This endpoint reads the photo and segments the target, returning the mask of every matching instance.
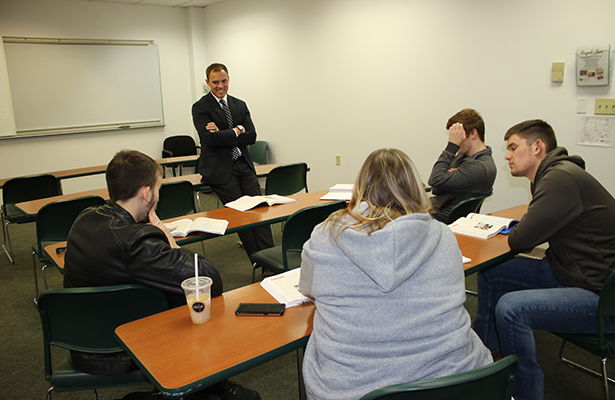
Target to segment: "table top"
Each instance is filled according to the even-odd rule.
[[[234,233],[244,229],[250,229],[256,226],[268,225],[286,220],[291,215],[295,212],[303,208],[327,202],[318,199],[328,192],[324,190],[320,191],[287,196],[297,200],[296,202],[271,206],[262,206],[243,212],[228,208],[222,208],[165,220],[162,222],[168,222],[184,218],[188,218],[193,219],[199,217],[204,217],[229,220],[229,225],[226,230],[226,234]],[[45,246],[44,250],[52,261],[60,268],[64,268],[64,254],[57,254],[56,249],[62,247],[66,247],[66,241]],[[175,238],[178,244],[186,244],[217,237],[218,235],[203,233],[188,236],[185,238]]]
[[[122,345],[165,396],[180,397],[193,390],[197,391],[294,350],[305,346],[312,329],[314,305],[310,304],[287,308],[282,317],[235,316],[234,312],[239,303],[273,303],[277,302],[259,284],[255,283],[229,292],[212,299],[211,320],[205,324],[197,325],[192,323],[187,305],[119,326],[115,332]]]
[[[16,206],[26,213],[31,215],[35,215],[45,205],[52,202],[66,200],[85,196],[94,195],[103,197],[103,199],[108,199],[109,197],[107,188],[102,188],[79,192],[65,195],[53,196],[25,202],[17,203]],[[190,175],[185,175],[167,178],[163,178],[163,183],[182,181],[188,181],[194,186],[207,186],[201,183],[201,174],[188,174]],[[266,177],[271,170],[276,167],[285,164],[267,164],[255,166],[257,177]]]
[[[212,299],[212,316],[210,322],[203,325],[196,325],[191,322],[187,305],[122,325],[116,329],[116,337],[149,378],[165,396],[177,397],[189,390],[196,391],[301,347],[305,345],[312,330],[314,306],[309,304],[287,309],[283,317],[238,317],[233,314],[239,302],[274,302],[272,297],[257,283],[225,293],[222,297]],[[467,271],[477,271],[493,261],[511,253],[504,234],[486,240],[456,234],[463,255],[472,258],[472,263],[464,265]],[[519,219],[527,210],[527,206],[523,205],[492,213],[498,216]]]
[[[42,172],[38,174],[28,175],[26,176],[33,176],[43,174],[50,174],[59,179],[63,179],[86,176],[104,173],[106,170],[107,165],[101,165],[97,166],[93,166],[50,172]],[[198,159],[199,155],[190,155],[192,156],[172,157],[165,158],[154,160],[163,166],[170,165],[181,164],[193,162]],[[4,178],[0,180],[0,189],[6,181],[13,178]]]
[[[500,234],[488,239],[483,239],[459,234],[455,234],[463,256],[470,258],[472,262],[464,264],[464,268],[466,276],[480,271],[480,270],[492,267],[508,260],[514,257],[515,253],[511,252],[508,242],[508,236]],[[520,220],[523,215],[527,212],[527,205],[521,205],[498,211],[489,214],[491,215]]]

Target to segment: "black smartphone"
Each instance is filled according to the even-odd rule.
[[[240,303],[237,308],[235,312],[236,315],[256,315],[275,316],[279,316],[283,315],[285,308],[285,304],[273,303]]]
[[[56,249],[56,254],[61,254],[65,253],[66,249],[66,247],[59,247],[57,248]]]

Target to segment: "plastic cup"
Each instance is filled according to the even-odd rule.
[[[184,291],[192,320],[196,324],[202,324],[207,322],[210,320],[211,310],[211,298],[210,291],[212,283],[212,279],[205,277],[199,277],[197,282],[195,278],[191,277],[182,282],[181,286]]]

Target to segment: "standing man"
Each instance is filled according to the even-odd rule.
[[[161,166],[148,156],[137,151],[125,150],[117,153],[108,165],[106,171],[106,178],[110,199],[105,205],[84,210],[74,222],[68,238],[64,272],[64,287],[104,286],[136,283],[152,287],[164,293],[171,307],[187,304],[180,282],[194,275],[194,253],[177,245],[168,228],[163,224],[155,213],[163,171]],[[72,362],[79,370],[94,374],[125,374],[137,368],[126,353],[96,354],[75,351],[71,351]],[[199,400],[209,395],[208,399],[237,400],[260,400],[258,393],[226,380],[190,397]],[[212,278],[211,297],[222,295],[222,281],[218,272],[206,258],[199,256],[199,275]]]
[[[433,195],[431,199],[435,211],[434,218],[440,221],[445,222],[452,208],[463,200],[478,196],[488,196],[492,194],[493,186],[496,176],[496,167],[492,155],[492,149],[484,144],[485,129],[484,122],[479,113],[472,109],[463,109],[448,120],[446,127],[449,132],[449,142],[434,165],[428,183],[432,188]]]
[[[245,102],[227,94],[230,80],[226,66],[215,62],[206,69],[207,83],[211,90],[192,106],[193,121],[200,137],[201,153],[199,164],[199,171],[202,176],[201,182],[208,184],[224,205],[245,195],[261,195],[260,187],[247,146],[256,143],[256,132],[248,108]],[[249,230],[245,230],[238,233],[248,257],[256,251],[274,246],[270,226],[265,226]]]
[[[478,274],[478,307],[474,328],[485,344],[493,352],[501,351],[503,355],[516,354],[521,360],[513,394],[516,400],[543,399],[544,377],[536,358],[533,329],[551,332],[596,334],[599,296],[606,279],[615,268],[615,200],[603,186],[584,169],[586,163],[578,156],[568,156],[566,148],[558,147],[553,128],[542,120],[529,120],[513,126],[505,135],[508,152],[506,157],[513,176],[524,176],[530,180],[532,197],[527,213],[509,235],[508,242],[512,252],[523,252],[545,242],[550,243],[544,259],[538,260],[518,257]],[[606,331],[615,332],[615,320],[606,320]]]

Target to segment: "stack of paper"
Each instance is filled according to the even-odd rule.
[[[337,184],[330,188],[327,194],[320,198],[320,200],[344,200],[349,201],[352,196],[353,184]]]
[[[261,282],[261,286],[280,303],[285,303],[287,308],[311,302],[309,299],[299,292],[298,288],[300,275],[300,267],[292,270],[273,276],[266,278]]]

